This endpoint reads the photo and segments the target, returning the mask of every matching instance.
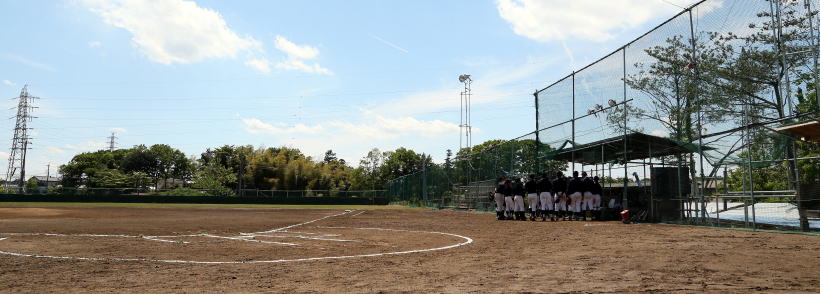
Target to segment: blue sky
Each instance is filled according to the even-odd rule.
[[[118,147],[166,143],[196,157],[207,148],[224,145],[289,146],[300,148],[308,155],[318,157],[330,148],[354,165],[370,149],[392,150],[402,146],[433,155],[435,161],[442,161],[446,150],[459,148],[459,74],[472,74],[474,144],[490,139],[509,139],[534,130],[533,92],[621,46],[694,1],[686,0],[555,1],[551,0],[445,1],[192,1],[173,0],[133,1],[22,1],[0,0],[0,25],[6,28],[0,39],[0,97],[15,98],[24,84],[38,97],[32,148],[29,152],[28,175],[44,175],[48,162],[52,164],[51,175],[76,153],[107,148],[106,137],[116,131]],[[5,167],[14,121],[2,120],[0,126],[8,139],[0,154]],[[17,102],[9,99],[2,106],[13,108]],[[13,117],[16,110],[9,109],[6,116]]]

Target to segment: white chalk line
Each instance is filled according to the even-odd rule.
[[[280,238],[296,238],[301,239],[318,240],[325,241],[346,242],[362,242],[358,240],[336,239],[329,238],[315,237],[302,236],[294,235],[288,236],[270,235],[246,235],[242,237],[259,237]]]
[[[155,238],[150,238],[146,237],[145,239],[154,241],[170,243],[183,244],[191,244],[191,242],[174,240],[161,239]]]
[[[45,236],[68,237],[94,237],[117,238],[141,238],[145,239],[158,238],[170,238],[185,237],[189,237],[202,236],[199,234],[179,235],[167,236],[126,235],[116,234],[71,234],[49,233],[0,233],[0,235],[17,236]]]
[[[75,234],[47,233],[0,233],[0,235],[17,236],[42,236],[65,237],[92,237],[115,238],[136,238],[152,240],[183,237],[193,237],[202,236],[216,238],[223,237],[206,233],[198,234],[175,235],[165,236],[139,235],[109,234],[89,234],[85,233]],[[279,232],[291,228],[311,223],[328,218],[343,215],[352,212],[352,210],[346,210],[342,213],[332,215],[293,225],[261,232],[251,233],[247,234],[250,235],[264,233]],[[297,244],[277,242],[272,242],[271,244],[281,243],[283,245],[299,245]],[[249,241],[238,238],[224,237],[226,239],[245,241]],[[247,233],[238,233],[242,235]],[[171,241],[177,243],[179,242]]]
[[[9,238],[0,238],[0,241],[8,239]]]
[[[343,212],[338,214],[332,215],[327,216],[309,221],[288,226],[276,229],[265,231],[251,233],[254,234],[261,234],[285,231],[288,229],[308,224],[318,221],[333,217],[344,215],[349,213],[353,211],[354,210],[346,210]]]
[[[22,257],[28,257],[52,259],[63,259],[93,261],[129,261],[152,262],[170,263],[193,264],[245,264],[276,263],[310,261],[342,259],[385,256],[429,252],[449,249],[464,246],[472,243],[473,239],[465,236],[449,233],[429,231],[420,231],[380,228],[331,227],[316,227],[318,228],[341,229],[377,230],[386,231],[436,234],[460,238],[464,241],[455,244],[433,248],[411,250],[392,252],[339,256],[314,257],[308,258],[289,259],[267,260],[245,261],[201,261],[179,260],[148,259],[144,258],[105,258],[83,257],[55,256],[47,255],[29,254],[0,251],[0,254]]]
[[[366,210],[362,210],[362,211],[356,214],[350,216],[353,217],[354,217],[362,214],[366,212]]]
[[[296,262],[359,258],[410,254],[445,250],[460,247],[473,243],[473,239],[465,236],[449,233],[430,231],[420,231],[397,229],[375,228],[338,227],[324,226],[317,226],[317,228],[338,229],[376,230],[385,231],[420,233],[435,234],[454,237],[464,240],[456,244],[441,247],[390,252],[354,255],[317,257],[290,259],[264,260],[240,261],[200,261],[165,259],[129,258],[117,258],[79,257],[18,253],[14,252],[0,251],[0,254],[12,256],[52,259],[92,261],[153,262],[168,263],[191,264],[251,264]],[[24,233],[0,233],[7,235],[34,235],[57,236],[115,237],[133,238],[160,237],[176,237],[178,236],[142,236],[120,235],[78,234]],[[331,217],[343,215],[352,212],[348,210],[343,213],[337,214],[306,222],[281,228],[257,233],[265,233],[280,232],[290,228],[300,226]],[[198,235],[179,235],[178,237],[193,236],[199,236],[222,237],[219,236],[204,234]],[[259,241],[238,238],[226,237],[221,238],[227,238],[248,241]]]
[[[238,241],[253,242],[267,244],[273,244],[291,246],[298,246],[298,244],[281,242],[269,241],[258,240],[241,238],[239,237],[233,237],[221,236],[205,234],[201,236],[207,237],[225,239]]]
[[[275,233],[282,234],[287,234],[308,235],[316,235],[320,237],[337,237],[342,235],[340,234],[336,234],[320,233],[310,232],[290,231],[281,231]],[[246,235],[248,236],[253,235],[264,236],[260,234],[248,233],[240,233],[240,235]]]

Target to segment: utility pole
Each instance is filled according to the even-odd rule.
[[[109,151],[113,152],[115,150],[116,146],[116,140],[117,138],[114,131],[113,133],[112,131],[111,136],[107,137],[109,140]]]
[[[30,138],[27,134],[30,129],[27,125],[34,117],[29,114],[36,108],[32,104],[33,100],[40,98],[29,95],[26,84],[21,91],[20,96],[12,99],[18,99],[16,122],[9,155],[7,172],[6,177],[6,184],[10,183],[19,170],[18,190],[22,194],[25,184],[25,173],[26,155],[28,148]]]
[[[50,161],[47,165],[47,172],[46,181],[46,185],[48,185],[48,183],[50,180]]]

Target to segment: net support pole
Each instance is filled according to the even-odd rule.
[[[815,95],[817,100],[818,110],[820,110],[820,72],[818,67],[819,51],[820,43],[818,39],[820,37],[817,33],[814,24],[814,16],[811,4],[812,0],[805,0],[805,5],[807,12],[809,25],[809,29],[812,47],[813,47],[813,72],[815,87]],[[809,224],[807,216],[805,212],[804,202],[805,200],[799,187],[797,190],[797,205],[798,209],[800,226],[802,231],[809,231]],[[795,159],[795,167],[799,173],[800,167]],[[797,157],[798,151],[795,146],[795,157]],[[796,145],[792,139],[793,146]],[[810,93],[806,93],[807,96]],[[797,183],[799,184],[799,179]]]
[[[541,172],[540,156],[541,146],[541,142],[539,132],[540,129],[539,122],[540,115],[539,110],[539,100],[538,91],[536,90],[533,95],[534,95],[535,107],[535,132],[536,146],[534,162],[536,172]]]
[[[805,4],[807,12],[809,16],[808,22],[809,22],[810,33],[810,37],[812,40],[813,53],[814,57],[813,64],[814,73],[815,93],[817,101],[818,106],[818,110],[820,110],[820,68],[818,68],[818,59],[820,59],[820,39],[820,35],[816,30],[814,23],[815,21],[811,4],[812,0],[805,0]]]
[[[425,161],[423,157],[422,159],[422,190],[423,188],[422,193],[424,202],[427,203],[428,201],[427,177],[427,166],[426,159]]]
[[[623,135],[624,137],[623,142],[624,152],[623,156],[624,164],[624,178],[623,185],[622,206],[624,210],[628,209],[628,180],[629,182],[627,163],[628,159],[627,152],[627,137],[628,133],[627,129],[627,124],[628,106],[626,100],[627,93],[626,72],[626,48],[625,45],[622,49],[623,69],[623,99],[624,103],[623,114]]]
[[[701,222],[705,224],[706,218],[705,184],[704,179],[705,175],[704,170],[704,165],[702,145],[703,145],[702,133],[703,129],[702,122],[702,99],[698,96],[697,87],[699,79],[699,66],[697,58],[697,50],[694,29],[694,22],[691,7],[688,11],[691,37],[692,57],[694,79],[694,86],[692,89],[694,92],[692,96],[696,99],[697,111],[698,144],[699,170],[700,176],[698,180],[699,187],[698,191],[700,198],[700,212]]]
[[[575,144],[576,140],[575,133],[576,108],[575,89],[575,73],[574,70],[571,76],[572,78],[572,118],[571,122],[572,132],[572,146],[573,150],[571,156],[572,154],[572,166],[571,171],[574,172],[575,170]]]

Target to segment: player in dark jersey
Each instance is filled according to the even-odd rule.
[[[553,214],[554,205],[554,201],[552,195],[552,183],[547,173],[544,173],[540,179],[537,182],[540,204],[540,214],[543,222],[549,215],[550,221],[555,221],[554,212]]]
[[[593,196],[594,182],[592,178],[587,176],[587,172],[582,172],[582,199],[581,203],[582,217],[585,219],[591,219],[593,210]]]
[[[578,175],[578,171],[573,171],[573,177],[569,182],[567,186],[567,193],[571,201],[572,213],[571,220],[579,220],[579,216],[581,211],[582,187],[582,182]]]
[[[514,203],[515,219],[518,220],[526,220],[525,211],[525,207],[523,197],[525,193],[524,186],[520,178],[516,178],[513,184],[513,193],[514,197],[513,199]]]
[[[602,187],[599,181],[599,177],[595,176],[593,179],[594,183],[592,191],[593,195],[593,204],[594,216],[596,220],[600,220],[601,216],[601,201],[603,192]]]
[[[504,199],[506,191],[505,179],[502,177],[497,179],[497,186],[494,191],[494,199],[496,206],[496,214],[497,220],[505,220],[504,212],[505,208]]]
[[[525,184],[525,189],[527,196],[527,200],[529,205],[530,215],[530,221],[535,221],[536,218],[539,211],[538,208],[538,200],[539,202],[538,193],[538,188],[536,180],[536,174],[531,174],[528,179],[528,180]]]
[[[561,172],[557,172],[556,177],[552,184],[553,188],[553,192],[554,198],[555,203],[554,210],[557,214],[557,218],[565,219],[567,215],[567,202],[568,198],[566,194],[567,185],[566,180]]]
[[[513,193],[512,184],[510,180],[506,178],[504,186],[505,186],[504,193],[506,216],[506,220],[512,220],[514,217],[514,208]]]

